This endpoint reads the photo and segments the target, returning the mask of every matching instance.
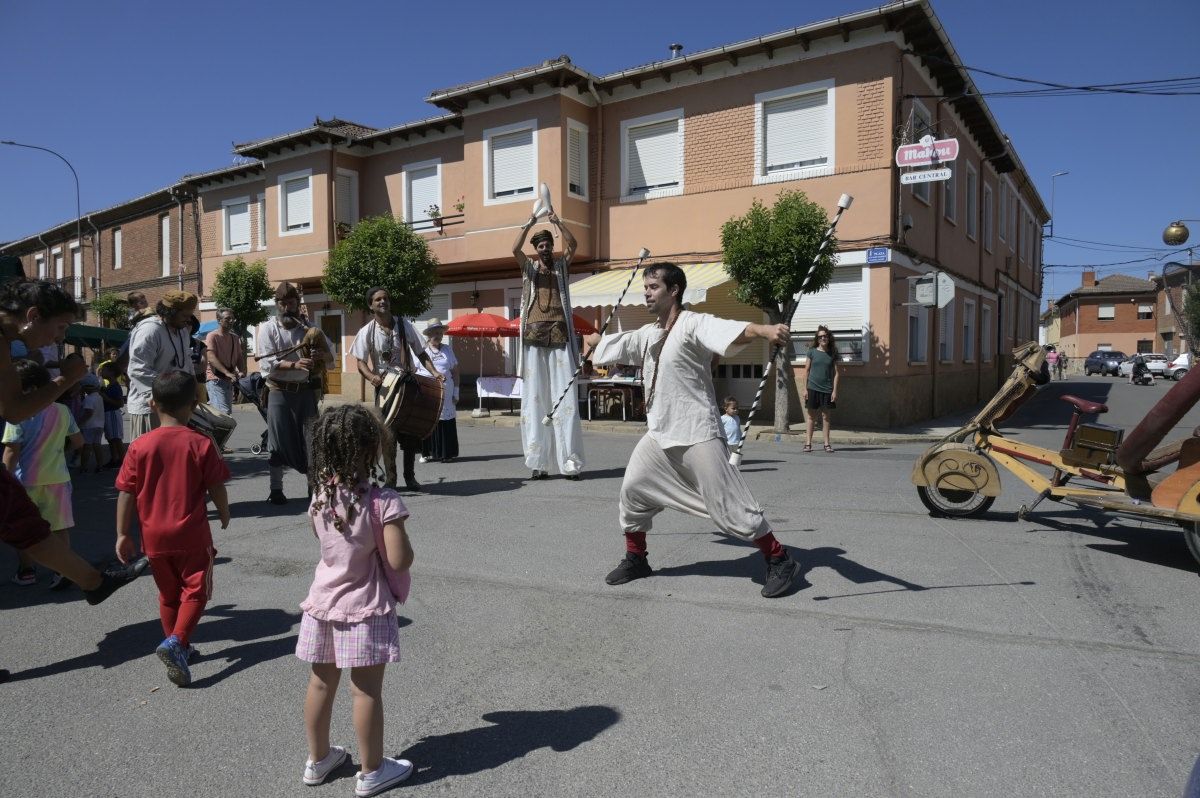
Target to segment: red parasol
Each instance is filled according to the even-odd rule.
[[[446,334],[468,337],[514,337],[519,334],[517,328],[509,325],[509,321],[497,315],[488,313],[475,313],[453,318],[447,325]]]
[[[595,327],[577,314],[573,314],[572,319],[574,331],[577,335],[589,335],[597,332]],[[506,322],[510,327],[513,332],[508,334],[517,334],[520,322],[519,318],[514,318]]]

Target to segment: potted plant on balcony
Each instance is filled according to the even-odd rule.
[[[430,205],[427,209],[426,212],[429,219],[437,228],[440,234],[443,226],[442,217],[442,213],[439,205],[435,203]]]
[[[465,210],[465,195],[461,195],[456,201],[453,206],[458,214],[462,214]]]

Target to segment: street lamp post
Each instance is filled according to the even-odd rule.
[[[1049,234],[1045,237],[1049,238],[1053,238],[1054,230],[1054,218],[1055,196],[1056,180],[1058,177],[1068,175],[1069,171],[1064,170],[1055,173],[1051,175],[1052,187],[1050,224]]]
[[[77,233],[76,240],[80,249],[80,268],[82,269],[83,258],[82,253],[81,219],[82,219],[80,196],[80,187],[77,172],[71,164],[63,155],[49,148],[21,143],[9,140],[0,140],[0,144],[39,150],[49,153],[57,157],[67,165],[71,172],[75,182],[76,204],[76,221]],[[74,262],[71,268],[75,268]]]

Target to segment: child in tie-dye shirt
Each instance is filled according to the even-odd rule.
[[[73,524],[72,487],[66,463],[66,448],[79,449],[83,444],[83,437],[70,410],[64,404],[54,403],[34,416],[18,424],[6,423],[3,435],[5,467],[21,482],[55,536],[61,536],[69,547],[69,532]],[[48,384],[51,378],[46,368],[30,359],[15,362],[23,391],[27,393]],[[21,551],[21,561],[14,582],[23,585],[33,584],[37,579],[32,563]],[[69,583],[56,573],[51,583],[51,589],[65,588]]]

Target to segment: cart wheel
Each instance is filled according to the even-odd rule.
[[[980,515],[987,511],[994,503],[995,497],[986,496],[979,492],[959,490],[941,489],[934,485],[917,487],[918,496],[926,508],[935,516],[960,517],[970,517]]]
[[[1020,506],[1017,512],[1017,516],[1018,520],[1024,521],[1028,519],[1029,508],[1024,504]]]
[[[250,449],[251,453],[255,455],[259,455],[263,450],[262,444],[251,444]]]
[[[1195,560],[1200,564],[1200,523],[1192,522],[1194,523],[1184,525],[1183,528],[1184,539],[1189,551]]]

